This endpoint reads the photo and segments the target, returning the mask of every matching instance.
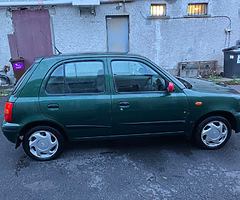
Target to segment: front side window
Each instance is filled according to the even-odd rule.
[[[120,92],[134,92],[155,91],[162,91],[166,89],[166,82],[164,78],[151,68],[145,64],[141,62],[133,61],[112,61],[111,66],[112,66],[112,70],[117,91]]]
[[[70,94],[70,93],[74,94],[79,93],[100,93],[105,91],[104,66],[102,62],[98,61],[90,61],[86,62],[75,62],[67,63],[58,67],[54,71],[51,75],[46,87],[46,91],[50,94],[62,94],[66,93]]]

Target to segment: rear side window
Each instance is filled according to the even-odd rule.
[[[65,75],[66,93],[96,93],[103,92],[104,90],[104,74],[103,63],[101,62],[76,62],[74,63],[69,63],[65,65]]]
[[[54,71],[51,75],[46,87],[46,91],[50,94],[64,94],[98,93],[105,92],[104,66],[101,61],[88,61],[86,62],[75,62],[67,63],[58,67]]]
[[[48,93],[53,94],[64,94],[64,66],[62,65],[55,69],[55,70],[50,77],[50,78],[47,85],[46,89]]]

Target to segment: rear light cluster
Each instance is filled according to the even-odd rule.
[[[6,102],[4,112],[4,120],[9,123],[12,122],[12,115],[13,107],[13,103],[9,102]]]

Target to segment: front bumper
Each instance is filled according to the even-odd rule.
[[[237,133],[240,133],[240,113],[236,113],[238,114],[235,114],[236,124],[235,130],[236,128],[235,132]]]
[[[15,143],[16,143],[21,129],[21,126],[18,124],[12,123],[8,123],[4,121],[3,121],[2,125],[1,129],[2,127],[2,131],[5,136],[10,142]]]

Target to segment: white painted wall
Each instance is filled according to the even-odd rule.
[[[1,69],[6,65],[10,65],[9,60],[11,56],[10,55],[10,51],[8,42],[8,38],[7,34],[13,33],[12,32],[12,22],[10,16],[7,14],[6,9],[0,9],[0,69]],[[12,71],[10,73],[12,76]]]
[[[65,53],[84,52],[107,52],[107,40],[106,17],[108,15],[129,15],[130,31],[129,36],[130,42],[130,53],[135,53],[144,55],[152,59],[155,59],[155,51],[154,53],[156,36],[155,33],[155,24],[150,21],[145,21],[141,15],[138,11],[138,9],[142,9],[142,5],[138,3],[127,6],[125,13],[122,8],[120,11],[116,11],[116,4],[105,4],[100,6],[96,8],[96,16],[91,15],[88,13],[81,13],[80,15],[80,10],[78,8],[68,7],[57,7],[53,10],[50,11],[52,17],[54,33],[55,37],[55,43],[58,48]]]
[[[140,54],[145,56],[167,69],[176,69],[178,62],[185,61],[218,60],[221,67],[223,64],[223,56],[222,49],[226,47],[225,41],[226,35],[224,30],[228,27],[229,23],[227,19],[223,18],[194,18],[172,19],[159,19],[149,20],[144,18],[150,14],[150,3],[167,3],[167,15],[172,18],[175,17],[182,17],[187,15],[187,6],[192,0],[137,0],[132,3],[127,3],[124,11],[123,7],[119,10],[115,9],[118,4],[106,4],[96,7],[96,17],[87,13],[80,13],[79,7],[67,6],[59,6],[49,9],[51,14],[55,45],[64,53],[89,52],[103,52],[107,51],[106,15],[129,15],[130,23],[130,53]],[[209,16],[225,15],[231,17],[232,21],[232,30],[230,46],[235,44],[236,40],[240,39],[240,19],[239,14],[240,4],[240,0],[206,0],[196,1],[193,2],[209,2]],[[7,34],[12,32],[11,19],[6,13],[6,9],[0,9],[0,65],[7,64],[10,57],[7,39]]]

